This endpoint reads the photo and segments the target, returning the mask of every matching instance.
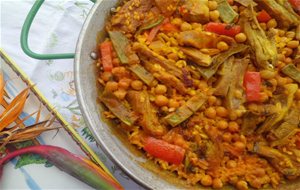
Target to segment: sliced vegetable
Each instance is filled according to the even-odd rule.
[[[224,35],[228,36],[233,37],[239,33],[241,32],[241,27],[239,25],[235,25],[220,23],[210,22],[206,25],[205,30],[205,31],[212,32],[220,35]]]
[[[111,72],[113,67],[112,60],[112,43],[110,41],[106,41],[100,44],[101,59],[102,67],[103,65],[103,70],[106,72]]]
[[[136,33],[135,36],[136,36],[142,33],[143,31],[148,30],[155,27],[159,25],[163,22],[165,18],[164,17],[160,15],[159,17],[152,20],[147,23],[143,24]]]
[[[190,110],[194,112],[194,113],[198,111],[206,101],[207,99],[206,95],[205,95],[202,93],[197,93],[199,94],[195,95],[189,99],[186,103],[186,105]]]
[[[168,17],[172,15],[177,9],[177,8],[179,1],[180,0],[155,0],[155,3],[158,8],[164,15]]]
[[[199,50],[194,48],[183,47],[179,49],[183,52],[183,53],[187,55],[187,59],[191,60],[192,61],[197,64],[197,65],[206,67],[211,65],[210,64],[212,63],[212,59],[211,56],[208,55],[203,53]]]
[[[132,111],[127,108],[112,92],[108,91],[104,91],[101,96],[100,99],[111,112],[123,122],[127,125],[131,126],[132,125],[134,124],[137,119],[137,118],[132,112]]]
[[[167,71],[173,75],[181,79],[182,79],[182,73],[181,69],[175,66],[175,61],[171,60],[172,59],[167,59],[155,52],[145,45],[140,43],[134,43],[133,48],[136,51],[141,55],[141,60],[143,56],[147,58],[148,58],[152,65],[154,64],[152,63],[157,63]],[[144,60],[145,62],[148,60]]]
[[[249,135],[253,134],[257,127],[257,125],[261,120],[261,118],[257,115],[251,112],[246,112],[243,117],[241,129],[241,133],[244,135]]]
[[[225,98],[225,103],[228,110],[233,111],[239,109],[246,100],[243,86],[244,76],[245,73],[248,65],[250,61],[249,57],[246,57],[242,59],[234,59],[234,61],[231,72],[231,82],[229,83],[229,87],[228,92]],[[236,95],[237,93],[241,94],[237,97]]]
[[[141,80],[149,86],[151,86],[151,85],[154,80],[154,78],[152,74],[147,71],[144,67],[138,64],[134,64],[136,65],[131,65],[129,68],[132,72],[136,74]]]
[[[150,134],[155,136],[159,136],[163,135],[166,131],[166,128],[162,125],[160,123],[156,114],[156,111],[150,102],[149,96],[147,92],[147,91],[140,92],[136,91],[129,91],[127,95],[128,102],[129,102],[135,112],[139,114],[140,116],[139,124],[143,127],[144,130]]]
[[[157,139],[152,137],[149,137],[145,139],[144,150],[151,155],[156,158],[158,158],[173,164],[177,165],[181,164],[184,158],[185,153],[185,149],[182,148],[176,145],[170,144],[165,141]]]
[[[186,21],[191,22],[198,22],[202,24],[204,24],[208,22],[209,20],[209,13],[208,2],[205,0],[184,0],[182,6],[179,7],[179,12]]]
[[[235,0],[233,1],[237,2],[245,7],[247,7],[252,4],[254,6],[258,5],[254,2],[252,1],[254,0]]]
[[[114,49],[116,52],[122,64],[128,64],[129,62],[128,56],[127,56],[126,52],[129,47],[129,42],[126,36],[120,32],[118,31],[110,31],[108,32],[111,40],[113,44]]]
[[[225,60],[229,58],[229,57],[233,55],[241,52],[247,49],[248,47],[247,45],[237,44],[239,45],[235,45],[231,47],[230,48],[230,49],[225,52],[218,54],[217,55],[213,57],[213,61],[211,65],[212,66],[206,67],[197,67],[197,69],[204,78],[207,79],[211,78],[218,70],[218,69],[222,63],[223,64]]]
[[[164,24],[169,22],[169,19],[167,18],[166,17],[163,21],[163,22],[156,26],[151,29],[147,38],[147,42],[150,43],[151,43],[156,36],[157,34]]]
[[[245,73],[244,80],[244,85],[246,92],[246,97],[248,102],[255,101],[259,101],[260,99],[260,95],[261,81],[261,77],[259,72],[252,72],[248,71]]]
[[[41,145],[37,146],[32,146],[20,149],[13,152],[7,154],[4,158],[0,159],[0,170],[5,163],[13,158],[21,155],[30,153],[37,154],[41,156],[49,161],[61,170],[69,174],[92,187],[96,189],[103,189],[112,190],[119,189],[119,190],[123,189],[119,184],[106,173],[101,169],[90,161],[84,158],[79,157],[62,148],[53,146],[45,145]]]
[[[296,14],[291,7],[286,7],[290,5],[289,4],[287,1],[288,0],[275,1],[277,0],[255,0],[255,1],[258,5],[262,7],[271,15],[278,20],[279,25],[289,28],[291,26],[296,26],[300,23],[300,19],[299,15]]]
[[[272,17],[264,10],[262,10],[262,11],[258,13],[257,18],[258,22],[262,22],[267,23],[268,21],[272,19]]]
[[[256,143],[253,150],[256,153],[269,159],[272,165],[280,172],[285,175],[290,177],[295,176],[300,173],[299,172],[297,168],[296,168],[288,156],[285,155],[276,149],[272,148],[262,144],[263,143]]]
[[[185,105],[184,105],[180,107],[174,112],[166,116],[165,119],[173,128],[189,118],[191,116],[199,109],[200,109],[205,102],[206,102],[207,98],[204,94],[200,93],[199,93],[188,100]]]
[[[293,64],[289,64],[287,65],[284,67],[283,67],[281,71],[286,75],[293,79],[297,82],[300,83],[300,70],[298,70],[296,66]]]
[[[187,90],[184,83],[173,75],[165,71],[157,71],[157,72],[153,74],[153,76],[168,87],[176,89],[178,93],[183,94],[184,94],[188,91]]]
[[[289,122],[283,122],[279,127],[274,130],[272,130],[272,134],[274,134],[276,136],[277,140],[276,140],[271,143],[271,147],[287,144],[289,141],[288,142],[289,137],[293,136],[294,135],[298,132],[299,132],[297,125],[294,125]]]
[[[221,19],[226,23],[228,24],[234,22],[238,16],[238,13],[235,12],[229,4],[227,0],[217,0],[218,5],[217,10],[219,11]]]
[[[223,96],[225,97],[227,95],[230,85],[232,81],[232,77],[231,73],[234,59],[234,57],[231,57],[226,60],[225,61],[222,68],[219,73],[221,75],[219,80],[215,88],[214,94],[219,96]]]
[[[189,30],[191,31],[186,31],[180,32],[177,38],[178,41],[180,45],[187,46],[191,46],[199,49],[206,48],[216,48],[219,41],[224,41],[228,44],[234,44],[235,42],[231,37],[220,35],[214,33],[197,31],[198,30]]]
[[[280,95],[274,96],[273,101],[276,102],[277,109],[278,111],[265,119],[264,123],[257,129],[257,133],[261,134],[262,133],[270,130],[280,122],[285,117],[293,102],[294,96],[297,90],[297,84],[288,84],[284,86],[287,92],[286,94],[284,93]]]
[[[267,38],[267,37],[264,31],[260,26],[256,18],[255,13],[252,6],[251,8],[246,9],[241,19],[241,24],[251,46],[253,52],[255,52],[256,59],[256,63],[260,68],[269,69],[273,69],[275,64],[277,63],[277,49],[274,40]]]
[[[186,105],[182,105],[184,106],[179,107],[176,111],[170,114],[165,117],[166,122],[170,124],[173,128],[174,127],[178,125],[186,120],[191,116],[193,115],[193,111],[191,111]]]

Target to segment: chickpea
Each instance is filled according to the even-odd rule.
[[[238,190],[248,190],[248,185],[246,181],[241,180],[237,182],[236,187]]]
[[[237,122],[231,121],[230,123],[229,121],[229,125],[228,128],[230,132],[238,132],[239,130],[239,126]]]
[[[262,70],[261,69],[260,74],[263,79],[271,79],[275,77],[276,73],[276,72],[269,70]]]
[[[278,54],[278,60],[280,61],[284,61],[286,57],[285,56],[284,54]]]
[[[283,77],[278,76],[277,78],[276,76],[276,78],[278,85],[279,86],[283,86],[287,83],[287,79]]]
[[[164,85],[160,85],[160,84],[156,86],[155,91],[156,94],[165,94],[167,91],[167,87]]]
[[[219,98],[218,97],[215,104],[218,106],[222,105],[222,100]]]
[[[217,178],[215,178],[212,183],[213,188],[218,189],[222,188],[223,186],[223,181],[222,183],[221,179]]]
[[[237,165],[236,161],[232,160],[228,160],[230,161],[227,161],[226,166],[229,168],[233,168],[237,167]]]
[[[206,175],[202,177],[204,178],[201,179],[201,184],[204,186],[211,186],[212,184],[212,179],[210,175]]]
[[[237,141],[234,143],[234,145],[238,150],[243,151],[244,150],[246,146],[243,142]]]
[[[173,108],[178,108],[180,106],[179,102],[173,99],[170,99],[168,105],[168,107]]]
[[[267,93],[265,92],[261,92],[260,95],[260,102],[266,102],[268,99],[269,98]]]
[[[242,43],[246,41],[247,40],[247,36],[243,33],[240,33],[235,36],[235,40],[239,43]]]
[[[118,89],[120,90],[115,91],[114,94],[118,99],[123,100],[125,97],[127,93],[127,91],[123,89]]]
[[[218,121],[216,125],[219,129],[223,129],[223,130],[227,128],[228,126],[228,122],[225,120],[222,120]]]
[[[198,29],[202,30],[202,24],[198,23],[192,23],[192,27],[194,30]]]
[[[180,27],[181,29],[181,31],[187,31],[192,30],[192,25],[186,22],[183,22]]]
[[[112,62],[113,66],[119,66],[120,64],[120,60],[117,58],[113,58]]]
[[[180,27],[183,22],[181,18],[175,18],[173,19],[172,19],[171,23],[179,27]]]
[[[283,61],[287,64],[292,63],[292,59],[289,57],[288,57]]]
[[[267,26],[269,29],[272,28],[276,28],[277,26],[277,21],[274,19],[272,19],[267,22]]]
[[[238,117],[237,113],[233,111],[231,113],[230,111],[229,118],[229,119],[233,121],[237,119]]]
[[[296,35],[295,32],[291,31],[287,31],[289,32],[286,32],[286,37],[291,38],[289,39],[293,39],[295,36]]]
[[[263,177],[265,174],[265,170],[262,168],[256,168],[253,173],[258,177]]]
[[[205,112],[205,116],[207,116],[209,118],[214,119],[216,116],[216,112],[215,108],[211,107],[210,107],[206,109]]]
[[[155,98],[155,104],[160,107],[168,105],[168,98],[162,95],[157,95]]]
[[[135,80],[131,82],[131,87],[135,90],[142,90],[143,86],[143,85],[142,81],[138,80]]]
[[[221,107],[217,107],[216,110],[218,116],[223,117],[227,117],[228,115],[228,110],[226,108],[219,106]]]
[[[267,24],[265,23],[259,23],[260,27],[264,30],[268,29],[267,28]]]
[[[179,59],[178,55],[175,53],[171,53],[167,55],[168,58],[174,60],[174,61],[178,61]]]
[[[287,47],[293,49],[297,48],[299,45],[299,41],[295,40],[291,40],[293,41],[289,41],[287,44]]]
[[[287,57],[289,57],[293,52],[293,50],[291,48],[287,47],[283,48],[283,49],[282,53]]]
[[[232,137],[231,133],[227,132],[222,135],[223,141],[228,142],[230,143],[232,139]]]
[[[218,6],[218,3],[215,1],[208,1],[208,7],[210,11],[216,10]]]
[[[114,81],[110,81],[106,83],[105,89],[108,91],[112,92],[117,90],[118,88],[118,83]]]
[[[208,85],[206,81],[202,80],[199,82],[198,88],[202,90],[206,90],[204,89],[208,88]]]
[[[209,96],[208,99],[208,104],[211,106],[215,104],[217,100],[218,99],[214,96]]]
[[[131,81],[131,79],[125,78],[124,78],[120,80],[118,84],[119,88],[126,90],[129,88]]]
[[[227,43],[223,41],[221,41],[217,43],[217,48],[221,51],[225,51],[229,49],[229,47]]]
[[[210,11],[209,14],[210,20],[214,21],[218,21],[220,14],[218,10],[212,10],[214,11]]]
[[[100,77],[101,77],[102,80],[106,82],[110,80],[112,78],[112,74],[109,72],[103,72]]]

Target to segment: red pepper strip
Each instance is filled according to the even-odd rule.
[[[147,38],[147,42],[150,43],[151,43],[157,34],[160,29],[161,29],[163,25],[169,22],[169,20],[167,17],[162,23],[156,26],[151,29],[149,34]]]
[[[206,31],[216,33],[220,35],[224,35],[228,36],[233,37],[239,33],[241,32],[241,27],[238,25],[233,25],[221,23],[218,23],[210,22],[206,25],[205,30]]]
[[[107,42],[104,42],[100,44],[101,60],[103,68],[104,71],[107,72],[111,72],[113,67],[112,60],[112,43],[109,41],[105,41]]]
[[[289,0],[289,2],[296,11],[296,13],[297,11],[299,15],[300,13],[300,0]]]
[[[148,137],[145,141],[144,150],[154,157],[158,158],[173,164],[178,165],[183,162],[185,151],[186,150],[176,145],[170,144],[162,140],[157,139],[152,137]]]
[[[244,86],[246,89],[246,95],[247,101],[259,101],[260,99],[260,91],[261,81],[261,77],[259,72],[252,72],[248,71],[245,73],[244,80]]]
[[[60,169],[96,189],[102,189],[113,190],[117,189],[122,190],[124,189],[115,181],[110,178],[107,174],[103,175],[103,173],[98,171],[99,169],[96,170],[93,165],[92,165],[83,158],[77,156],[62,148],[53,146],[43,145],[38,146],[32,146],[20,149],[7,154],[5,157],[0,160],[0,178],[2,173],[2,168],[5,163],[14,157],[29,153],[37,154],[43,157]]]
[[[258,22],[262,22],[265,23],[272,19],[270,15],[264,10],[262,10],[262,11],[258,13],[257,18]]]
[[[162,31],[169,32],[178,32],[179,30],[176,26],[168,22],[168,23],[163,24],[163,26],[161,28]]]

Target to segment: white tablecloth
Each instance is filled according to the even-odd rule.
[[[34,2],[33,0],[0,0],[1,12],[1,25],[0,29],[1,37],[0,39],[1,47],[25,72],[32,80],[47,98],[67,120],[70,123],[75,127],[84,125],[76,99],[73,75],[73,59],[61,60],[36,60],[29,57],[22,51],[20,43],[20,35],[22,26],[27,15]],[[92,5],[91,1],[85,0],[46,0],[37,15],[31,28],[29,38],[29,46],[34,52],[41,53],[74,53],[78,36],[82,25]],[[101,159],[108,167],[126,189],[142,189],[113,164],[91,139],[87,131],[82,131],[82,134],[90,145],[97,153]],[[28,189],[30,187],[19,187]]]

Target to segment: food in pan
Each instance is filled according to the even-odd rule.
[[[286,180],[296,179],[300,174],[300,51],[299,43],[300,33],[299,0],[128,0],[115,9],[106,26],[107,38],[98,45],[99,58],[96,63],[99,71],[98,80],[103,87],[98,99],[108,108],[103,113],[105,117],[113,121],[118,129],[124,131],[128,137],[128,141],[144,152],[146,157],[158,164],[161,168],[175,173],[189,184],[194,185],[198,184],[215,188],[221,188],[226,185],[230,184],[241,190],[251,188],[277,187]]]

